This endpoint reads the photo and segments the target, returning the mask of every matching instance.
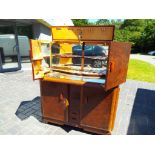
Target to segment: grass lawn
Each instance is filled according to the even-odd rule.
[[[144,81],[151,82],[155,83],[155,66],[146,62],[140,60],[134,59],[130,59],[129,63],[128,72],[127,78],[130,79]]]

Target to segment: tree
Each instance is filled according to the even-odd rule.
[[[124,41],[131,42],[133,46],[132,47],[132,51],[135,52],[144,52],[144,39],[142,39],[142,36],[144,32],[144,30],[147,24],[147,21],[143,19],[127,19],[129,20],[124,20],[124,22],[123,22],[118,30],[118,31],[122,31],[126,36],[126,37],[123,36],[121,32],[117,32],[116,39],[119,41]]]
[[[125,29],[131,31],[140,31],[140,32],[144,31],[146,24],[147,23],[145,19],[126,19],[128,20],[124,20],[123,24],[121,25],[121,29]]]
[[[95,25],[115,25],[115,36],[114,40],[124,42],[131,42],[132,44],[132,52],[137,52],[146,53],[151,50],[155,50],[155,20],[151,19],[129,19],[123,20],[117,19],[113,20],[105,19],[98,19]],[[75,25],[81,26],[86,25],[93,25],[86,19],[80,19],[74,21]]]
[[[148,51],[151,50],[155,50],[155,20],[147,20],[147,24],[141,37],[141,39],[143,42],[142,41],[144,49],[144,50]]]
[[[96,23],[96,25],[109,25],[110,23],[111,22],[107,19],[99,19]]]
[[[82,26],[89,25],[89,21],[86,19],[72,19],[73,22],[75,26]]]

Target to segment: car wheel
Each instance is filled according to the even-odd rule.
[[[0,56],[2,60],[2,63],[5,63],[5,57],[4,53],[3,48],[0,47]]]
[[[93,63],[93,67],[96,68],[101,68],[102,66],[102,61],[98,60],[94,60]]]

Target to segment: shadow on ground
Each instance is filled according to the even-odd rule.
[[[128,133],[126,134],[133,135],[154,135],[155,133],[155,91],[151,90],[143,89],[138,89],[136,95],[133,107],[132,112],[128,129]]]
[[[31,116],[35,117],[36,119],[42,123],[43,123],[42,118],[41,106],[40,97],[37,97],[32,100],[30,101],[25,101],[21,102],[15,114],[16,114],[16,115],[20,120],[24,120],[30,117]],[[60,127],[68,133],[69,132],[72,130],[73,130],[85,133],[92,134],[93,134],[93,133],[82,131],[84,130],[80,129],[69,126],[66,125],[62,126],[51,123],[47,123],[50,125],[52,125]]]
[[[37,120],[41,122],[42,120],[41,106],[40,101],[40,97],[37,97],[32,100],[30,101],[25,101],[21,102],[15,114],[16,114],[16,115],[19,119],[24,120],[31,116],[34,116]]]

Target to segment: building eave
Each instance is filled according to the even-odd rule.
[[[36,19],[36,21],[40,23],[49,28],[52,26],[49,24],[49,23],[42,19]]]

